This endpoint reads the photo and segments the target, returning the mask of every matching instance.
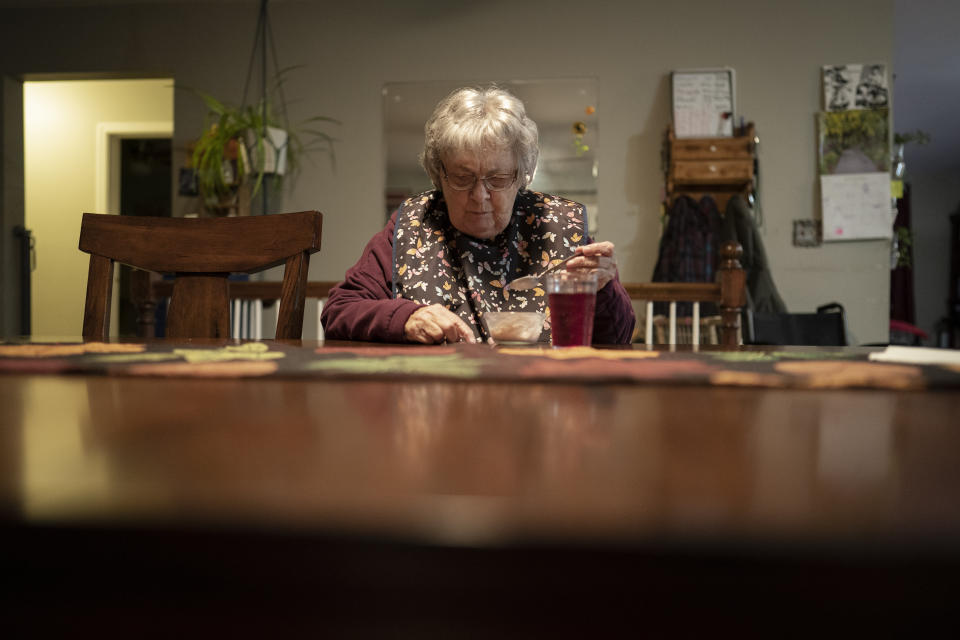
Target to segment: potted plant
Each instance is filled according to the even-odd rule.
[[[288,127],[276,114],[277,106],[285,113],[285,102],[268,97],[250,105],[236,107],[203,92],[194,90],[208,109],[203,132],[191,148],[190,157],[197,192],[207,210],[217,215],[232,214],[249,209],[249,201],[261,190],[264,179],[270,179],[276,189],[282,188],[284,177],[293,178],[299,169],[302,158],[314,152],[325,151],[333,157],[333,137],[315,126],[319,123],[339,123],[327,116],[314,116],[294,127]],[[277,95],[284,76],[279,73],[277,84],[271,96]]]

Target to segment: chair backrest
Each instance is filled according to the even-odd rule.
[[[85,339],[104,339],[108,336],[114,262],[119,262],[139,269],[176,275],[167,318],[167,336],[185,338],[229,338],[229,302],[227,276],[234,272],[252,273],[285,263],[276,337],[282,339],[300,339],[302,332],[305,294],[310,254],[320,250],[322,213],[306,212],[247,217],[217,218],[170,218],[103,215],[84,213],[78,248],[90,255],[83,333]]]
[[[676,302],[706,302],[716,303],[720,312],[719,340],[722,345],[731,347],[740,344],[740,314],[746,302],[746,273],[742,268],[739,261],[743,248],[736,242],[727,242],[720,247],[720,259],[715,282],[675,282],[623,283],[632,300],[643,300],[647,302],[646,325],[646,344],[653,344],[653,302],[670,302],[670,334],[669,343],[676,344]],[[693,322],[694,342],[699,342],[697,335],[699,331],[699,303],[694,308],[694,318]]]
[[[761,345],[847,346],[845,315],[842,306],[835,303],[818,307],[817,313],[765,313],[749,311],[745,314],[746,334],[745,343]]]

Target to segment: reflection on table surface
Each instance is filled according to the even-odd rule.
[[[957,533],[960,528],[960,433],[955,427],[960,395],[951,392],[797,391],[704,387],[573,385],[408,381],[195,380],[82,376],[0,376],[5,464],[2,498],[29,520],[137,518],[274,522],[306,527],[368,527],[453,542],[498,542],[533,536],[633,538],[658,535],[839,536]]]
[[[0,511],[7,529],[149,530],[270,532],[286,536],[344,536],[459,549],[508,549],[562,546],[631,549],[654,555],[675,550],[763,554],[760,550],[874,552],[900,558],[929,553],[944,567],[955,566],[960,555],[960,394],[951,391],[799,390],[662,385],[602,385],[398,380],[196,379],[17,374],[0,376]]]

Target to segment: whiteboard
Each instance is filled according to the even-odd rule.
[[[677,138],[704,137],[728,137],[733,136],[735,107],[734,89],[735,83],[734,70],[729,68],[716,69],[684,70],[673,71],[671,75],[674,131]]]

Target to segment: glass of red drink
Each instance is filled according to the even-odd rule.
[[[582,270],[559,270],[547,274],[545,283],[547,291],[551,322],[551,342],[553,347],[582,346],[589,346],[592,341],[594,314],[598,280],[597,274]]]

